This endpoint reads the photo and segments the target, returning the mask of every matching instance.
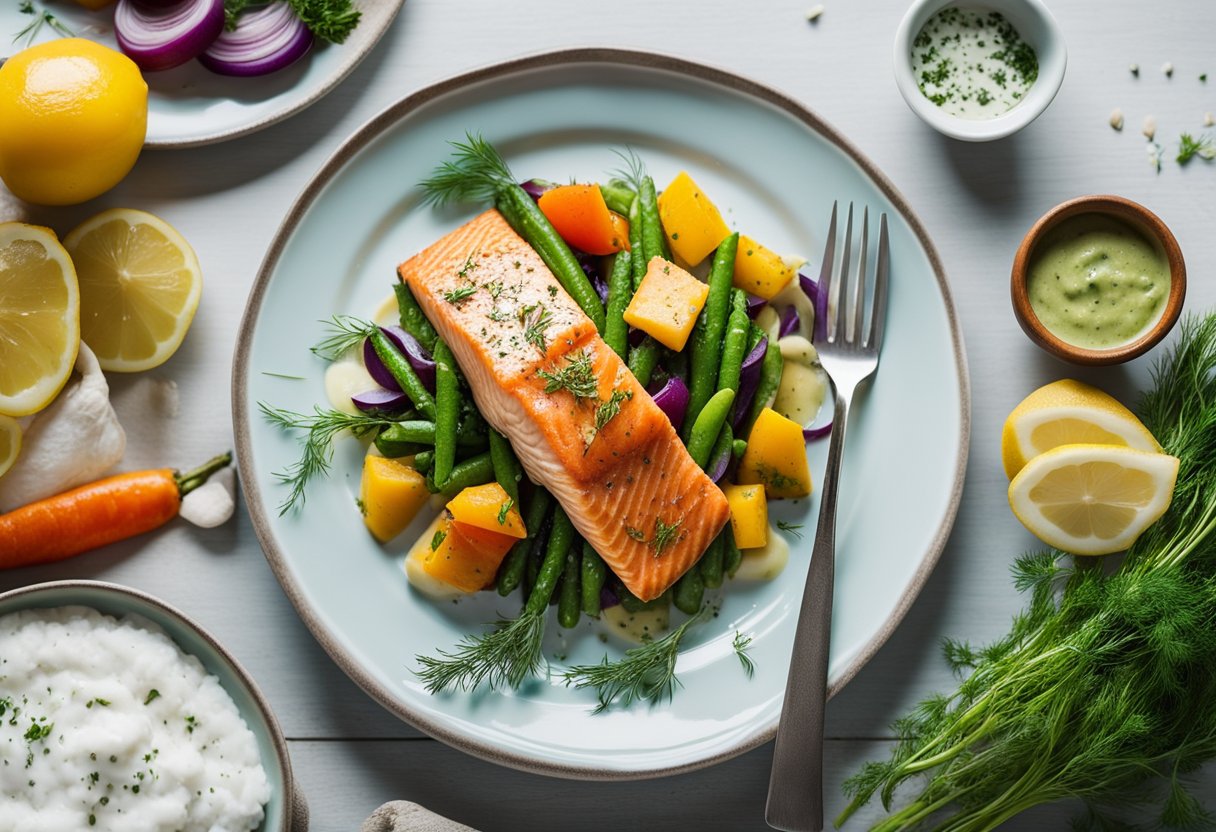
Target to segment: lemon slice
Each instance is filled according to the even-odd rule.
[[[1108,554],[1126,549],[1165,512],[1171,501],[1179,464],[1177,457],[1112,445],[1074,444],[1057,447],[1031,459],[1011,481],[1008,494],[1013,513],[1035,535],[1058,550],[1085,555]]]
[[[15,462],[20,452],[22,435],[20,424],[11,417],[0,414],[0,477],[3,477]]]
[[[170,358],[184,339],[198,306],[203,280],[196,255],[184,238],[166,222],[150,214],[132,209],[110,209],[87,220],[66,236],[64,243],[76,265],[81,295],[81,337],[96,354],[101,367],[107,371],[134,372],[155,368]]]
[[[1149,452],[1161,452],[1161,447],[1145,426],[1122,404],[1101,390],[1078,381],[1065,379],[1041,387],[1024,399],[1010,414],[1004,424],[1002,435],[1002,460],[1007,476],[1012,479],[1032,457],[1058,446],[1068,444],[1102,444],[1122,446]]]
[[[21,416],[39,411],[53,400],[70,376],[79,346],[79,297],[76,274],[71,259],[52,231],[43,227],[12,222],[0,224],[0,415]]]

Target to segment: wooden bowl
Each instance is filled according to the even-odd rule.
[[[1011,278],[1011,294],[1014,311],[1019,323],[1029,338],[1044,350],[1063,360],[1082,365],[1105,365],[1121,363],[1141,355],[1158,343],[1176,323],[1182,309],[1186,287],[1186,271],[1182,253],[1175,237],[1161,219],[1142,205],[1121,197],[1109,195],[1081,196],[1056,206],[1040,218],[1025,236],[1015,256]],[[1133,341],[1105,349],[1091,349],[1071,344],[1049,331],[1032,308],[1027,289],[1028,274],[1036,246],[1046,233],[1068,218],[1091,213],[1104,214],[1123,221],[1140,231],[1149,239],[1158,241],[1165,253],[1170,270],[1170,287],[1163,312],[1154,325]]]

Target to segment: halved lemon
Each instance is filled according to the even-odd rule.
[[[50,403],[68,380],[75,362],[80,339],[78,279],[70,257],[51,230],[38,226],[10,222],[0,224],[0,415],[21,416],[37,412]]]
[[[1161,452],[1161,446],[1134,414],[1118,401],[1098,388],[1070,379],[1064,379],[1041,387],[1029,395],[1013,410],[1005,421],[1002,433],[1002,460],[1007,476],[1012,479],[1032,457],[1058,446],[1068,444],[1101,444],[1122,446],[1149,452]]]
[[[155,368],[170,358],[181,344],[191,324],[201,296],[202,278],[197,256],[185,239],[166,222],[148,213],[131,209],[110,209],[87,220],[65,237],[64,244],[76,265],[81,295],[81,337],[96,354],[101,367],[107,371],[134,372]]]
[[[21,449],[22,432],[19,423],[11,417],[0,414],[0,477],[3,477],[16,461]]]
[[[1060,446],[1032,458],[1011,481],[1008,494],[1013,513],[1036,536],[1057,549],[1080,555],[1101,555],[1125,550],[1166,511],[1171,501],[1179,465],[1177,457],[1111,445],[1073,444]]]

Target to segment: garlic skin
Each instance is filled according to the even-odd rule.
[[[1112,113],[1109,120],[1109,123],[1112,128],[1117,131],[1122,131],[1124,124],[1124,115],[1122,109],[1116,108]]]
[[[126,446],[126,435],[110,402],[108,384],[93,352],[82,341],[77,358],[74,377],[50,405],[25,424],[22,453],[15,464],[0,480],[0,512],[5,512],[98,479],[122,459]]]

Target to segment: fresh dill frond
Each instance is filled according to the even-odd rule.
[[[597,408],[595,414],[595,430],[597,434],[614,418],[619,414],[622,402],[626,400],[632,399],[632,391],[614,389],[609,399],[601,403]]]
[[[343,43],[358,24],[361,18],[361,12],[354,7],[352,0],[287,0],[299,19],[317,38],[330,43],[339,44]]]
[[[462,302],[466,300],[477,292],[479,287],[475,285],[469,285],[450,290],[444,293],[444,298],[448,303],[459,306]]]
[[[335,315],[328,321],[321,321],[328,334],[310,349],[314,354],[326,360],[335,361],[350,350],[360,345],[376,328],[375,323],[352,316],[342,315]]]
[[[508,497],[507,501],[501,505],[497,517],[497,521],[499,525],[505,525],[509,513],[514,505],[514,499],[509,497]]]
[[[467,133],[465,142],[453,141],[449,143],[454,149],[453,158],[442,163],[427,179],[420,183],[425,202],[440,206],[453,202],[483,202],[492,201],[500,190],[517,182],[506,163],[493,145],[479,134]]]
[[[51,11],[44,9],[39,10],[31,0],[23,0],[19,4],[18,9],[19,13],[32,16],[35,18],[14,36],[13,43],[17,43],[25,38],[25,46],[31,46],[44,25],[49,27],[61,37],[74,37],[74,32],[59,20]]]
[[[627,147],[623,150],[614,150],[615,154],[624,162],[624,167],[610,172],[618,179],[626,183],[635,192],[640,190],[642,181],[647,174],[645,164],[637,153],[631,147]]]
[[[660,518],[656,517],[654,530],[650,545],[654,552],[654,557],[658,558],[668,546],[676,542],[679,538],[678,530],[682,522],[682,518],[671,524],[665,522]]]
[[[736,630],[732,644],[732,646],[747,676],[750,678],[754,677],[755,667],[754,662],[747,652],[753,640],[751,636],[746,636]]]
[[[306,380],[304,376],[294,375],[269,371],[261,371],[261,374],[266,376],[288,380]]]
[[[1180,164],[1185,165],[1197,156],[1206,161],[1216,160],[1216,145],[1210,135],[1193,136],[1189,133],[1181,133],[1179,140],[1179,150],[1175,160]]]
[[[636,701],[660,702],[670,700],[679,683],[675,670],[680,646],[689,629],[706,618],[711,608],[707,605],[662,639],[645,643],[627,650],[622,658],[616,661],[609,661],[607,655],[600,664],[571,666],[560,676],[566,685],[579,689],[593,688],[598,696],[598,704],[592,713],[601,713],[616,704],[627,708]]]
[[[520,322],[525,326],[524,340],[538,349],[542,354],[546,354],[548,347],[545,332],[552,320],[552,316],[548,309],[542,304],[533,304],[525,307],[520,311],[519,316]]]
[[[306,485],[315,477],[327,473],[333,460],[333,440],[343,431],[349,430],[357,436],[362,436],[376,429],[393,424],[395,420],[381,415],[366,413],[352,415],[334,410],[324,410],[317,406],[312,416],[273,407],[264,402],[258,402],[259,409],[268,422],[285,430],[305,431],[301,459],[274,475],[280,482],[291,487],[288,497],[279,507],[279,514],[283,515],[304,502]]]
[[[422,667],[416,674],[431,694],[454,689],[472,691],[485,682],[493,689],[504,687],[516,688],[526,679],[536,675],[542,664],[542,642],[546,610],[539,613],[525,611],[515,620],[499,620],[491,632],[480,635],[467,635],[452,652],[439,651],[439,657],[416,656]]]
[[[787,521],[781,520],[777,522],[777,528],[783,531],[785,531],[795,536],[796,538],[801,539],[803,536],[800,530],[803,528],[804,524],[797,523],[791,523]]]
[[[552,393],[562,390],[568,391],[577,399],[598,399],[598,382],[594,372],[591,355],[585,350],[580,350],[576,354],[564,356],[566,363],[559,369],[538,371],[536,375],[546,380],[544,393]]]

